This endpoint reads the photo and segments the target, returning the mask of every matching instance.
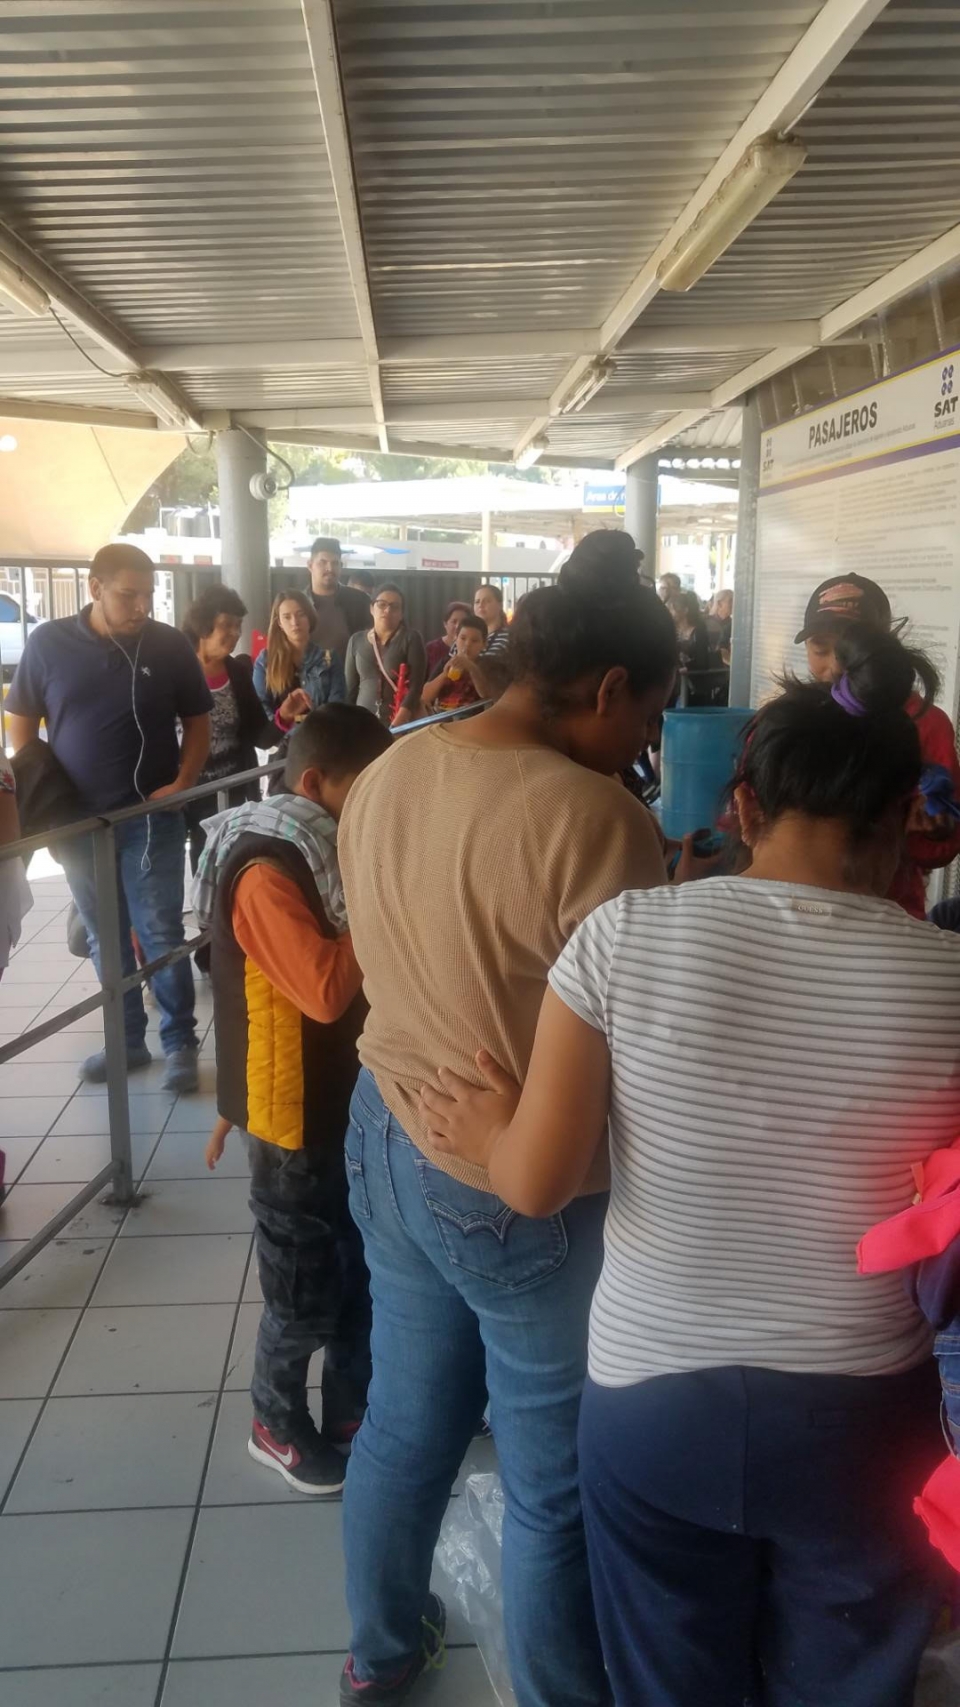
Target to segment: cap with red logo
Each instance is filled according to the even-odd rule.
[[[808,602],[803,627],[794,640],[799,645],[815,634],[827,631],[836,620],[858,620],[886,630],[890,628],[892,615],[889,599],[877,583],[853,573],[826,579],[814,592]]]

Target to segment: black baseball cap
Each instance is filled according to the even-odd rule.
[[[825,631],[834,620],[859,620],[885,630],[891,628],[892,612],[888,597],[876,582],[853,573],[831,577],[819,585],[809,599],[802,628],[795,638],[797,644],[805,642],[812,634]]]

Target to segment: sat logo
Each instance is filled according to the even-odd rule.
[[[955,416],[960,399],[954,391],[954,363],[943,367],[941,371],[940,400],[935,404],[934,415],[937,421],[949,420]]]

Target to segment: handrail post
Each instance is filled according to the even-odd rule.
[[[104,995],[103,1019],[111,1157],[114,1171],[113,1186],[106,1200],[124,1208],[137,1201],[133,1178],[124,1009],[122,950],[120,928],[120,907],[115,830],[111,824],[93,831],[97,914],[101,979]]]

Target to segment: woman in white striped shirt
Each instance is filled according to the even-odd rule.
[[[843,639],[845,674],[835,687],[795,683],[758,714],[748,734],[734,798],[752,863],[746,876],[624,896],[599,908],[576,932],[552,972],[523,1094],[485,1054],[478,1058],[490,1092],[441,1074],[446,1094],[424,1090],[432,1141],[488,1166],[492,1187],[521,1214],[550,1215],[576,1194],[609,1120],[612,1186],[603,1269],[591,1312],[588,1382],[581,1412],[580,1469],[593,1583],[606,1661],[617,1707],[907,1707],[937,1604],[932,1559],[911,1499],[942,1452],[928,1332],[897,1276],[858,1277],[855,1245],[867,1228],[913,1200],[912,1165],[960,1135],[960,943],[885,901],[921,768],[916,724],[901,708],[931,667],[897,640],[850,626]]]

